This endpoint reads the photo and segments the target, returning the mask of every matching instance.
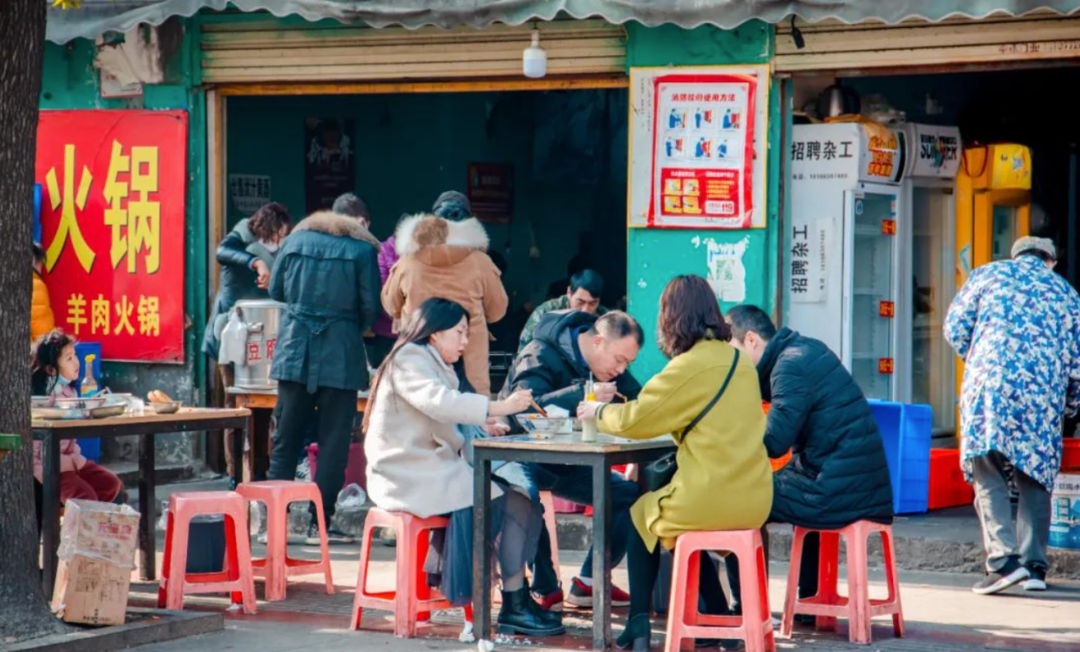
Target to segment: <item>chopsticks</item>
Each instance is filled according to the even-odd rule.
[[[623,394],[616,391],[615,394],[616,397],[621,398],[624,403],[627,403],[631,401]]]
[[[547,412],[532,399],[530,398],[529,402],[531,406],[536,412],[540,414],[541,417],[548,418]]]

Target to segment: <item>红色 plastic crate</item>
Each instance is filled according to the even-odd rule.
[[[930,405],[907,404],[885,401],[869,400],[870,408],[879,429],[885,449],[893,492],[894,511],[898,514],[925,513],[927,509],[930,467],[930,450],[933,415]]]
[[[930,454],[930,470],[928,492],[928,510],[933,510],[972,504],[974,499],[974,491],[972,486],[965,481],[960,464],[960,451],[955,449],[931,449]]]

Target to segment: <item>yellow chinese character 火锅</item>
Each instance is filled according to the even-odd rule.
[[[66,244],[70,239],[78,261],[86,272],[90,272],[96,256],[83,237],[79,225],[76,210],[82,211],[85,207],[93,178],[88,168],[83,166],[79,181],[78,194],[75,193],[75,163],[76,149],[74,145],[66,145],[64,157],[64,178],[62,195],[59,186],[55,167],[50,169],[46,175],[46,181],[52,210],[62,207],[56,234],[46,251],[46,269],[52,272]]]
[[[134,327],[131,322],[131,318],[135,308],[135,304],[130,302],[125,294],[121,297],[120,301],[116,303],[115,308],[118,318],[114,334],[119,335],[126,330],[128,335],[134,335],[135,331]]]
[[[150,297],[140,296],[138,308],[138,319],[140,326],[139,332],[143,335],[147,335],[156,337],[160,335],[160,326],[159,301],[158,297]]]
[[[100,293],[97,298],[92,301],[91,308],[91,330],[92,334],[98,334],[99,332],[106,334],[110,334],[111,312],[111,303]]]
[[[116,269],[126,257],[128,273],[134,274],[137,270],[137,255],[145,249],[145,269],[147,273],[156,273],[160,268],[160,203],[149,197],[159,189],[158,176],[159,151],[157,147],[132,147],[130,156],[124,155],[122,145],[114,140],[107,182],[104,193],[110,205],[105,212],[105,222],[112,230],[111,262]],[[123,205],[132,190],[139,196]],[[119,180],[122,173],[129,174],[130,184]]]
[[[81,327],[87,324],[86,307],[86,299],[82,293],[71,295],[67,302],[68,311],[67,320],[73,334],[78,335]]]

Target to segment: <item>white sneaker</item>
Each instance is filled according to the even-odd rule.
[[[1046,570],[1040,567],[1028,567],[1030,576],[1023,584],[1023,589],[1027,591],[1046,591],[1048,587],[1046,580]]]

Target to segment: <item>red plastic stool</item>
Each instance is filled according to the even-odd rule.
[[[245,615],[257,612],[247,521],[247,502],[240,494],[233,492],[191,492],[172,494],[169,503],[162,574],[159,588],[158,607],[173,610],[182,610],[184,594],[231,593],[233,604],[242,604]],[[190,521],[197,515],[225,515],[226,557],[223,571],[218,573],[187,574],[186,569]]]
[[[404,512],[389,512],[373,507],[366,516],[361,548],[358,579],[350,625],[352,631],[360,628],[363,608],[391,611],[394,615],[394,632],[397,637],[410,638],[415,636],[418,622],[428,622],[431,611],[453,608],[448,601],[427,585],[423,566],[427,556],[430,530],[447,528],[448,519],[440,517],[422,519]],[[381,593],[370,593],[366,586],[373,530],[380,527],[393,529],[397,538],[396,582],[395,590]],[[466,620],[472,621],[471,608],[465,607]]]
[[[795,526],[782,628],[782,636],[791,637],[795,614],[806,614],[816,616],[816,629],[840,631],[836,617],[847,617],[849,621],[849,640],[853,643],[868,644],[872,642],[871,621],[874,617],[892,615],[895,636],[904,637],[904,628],[899,585],[897,576],[891,526],[865,521],[858,521],[840,530],[816,530]],[[805,599],[798,598],[798,582],[805,536],[814,532],[820,533],[818,595]],[[869,536],[874,533],[881,533],[889,596],[884,600],[871,600],[869,595],[868,560],[867,545]],[[839,540],[844,537],[847,550],[848,582],[849,597],[840,597],[838,590]]]
[[[760,530],[742,530],[738,531],[709,531],[689,532],[680,536],[676,543],[667,630],[666,652],[675,652],[679,650],[684,639],[739,639],[744,641],[746,652],[775,652],[776,646],[768,600],[768,582],[762,538]],[[709,551],[726,551],[736,555],[742,580],[740,601],[743,612],[741,616],[722,616],[702,614],[698,612],[701,555]]]
[[[287,578],[291,576],[324,573],[327,593],[334,594],[330,557],[328,547],[325,518],[322,507],[321,493],[314,483],[287,481],[265,481],[240,484],[236,491],[249,501],[263,502],[267,507],[267,555],[265,559],[253,559],[254,576],[265,578],[265,600],[270,601],[280,601],[286,598]],[[288,506],[295,502],[313,502],[317,513],[320,535],[321,558],[317,562],[290,558],[287,549],[288,525]]]

